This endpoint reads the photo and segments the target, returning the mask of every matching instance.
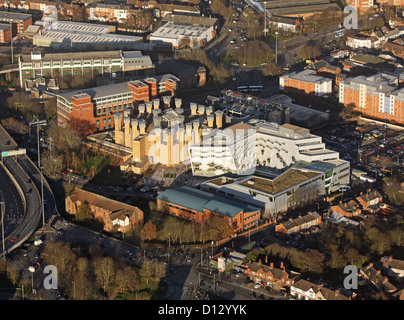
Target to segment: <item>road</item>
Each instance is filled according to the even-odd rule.
[[[0,182],[1,180],[0,189],[0,201],[4,201],[5,204],[4,231],[5,238],[9,238],[9,236],[21,221],[24,215],[24,209],[21,197],[17,190],[16,186],[13,183],[5,171],[1,166],[0,168]]]
[[[26,159],[26,155],[25,155],[14,158],[9,156],[3,158],[4,169],[8,170],[20,189],[19,195],[20,199],[16,198],[12,202],[17,202],[21,205],[25,204],[25,211],[18,214],[18,218],[14,222],[13,228],[8,230],[8,238],[5,240],[6,252],[13,250],[23,243],[37,229],[42,216],[41,205],[41,199],[40,194],[33,178],[27,174],[23,167],[24,161]],[[5,151],[13,150],[18,148],[18,146],[1,125],[0,128],[0,152]],[[10,238],[17,238],[17,241],[11,242]]]

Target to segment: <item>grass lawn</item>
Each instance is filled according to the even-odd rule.
[[[144,278],[140,278],[138,286],[138,292],[131,292],[127,294],[118,294],[115,299],[116,300],[152,300],[156,299],[164,293],[166,289],[166,286],[164,282],[159,280],[149,280],[148,286]]]

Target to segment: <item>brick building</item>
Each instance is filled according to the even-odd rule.
[[[286,234],[290,234],[298,232],[302,230],[309,229],[310,227],[319,225],[321,222],[321,216],[316,212],[309,212],[309,213],[303,216],[301,216],[295,219],[288,219],[290,220],[279,224],[275,226],[275,232],[280,233]]]
[[[136,108],[139,103],[143,102],[147,102],[157,95],[166,94],[174,95],[179,79],[169,74],[151,77],[140,80],[111,84],[92,88],[65,92],[57,94],[57,108],[58,124],[62,126],[68,126],[85,135],[96,132],[114,129],[114,114],[118,113],[122,114],[125,109]]]
[[[356,201],[362,206],[363,210],[370,212],[377,212],[379,208],[377,204],[382,203],[383,199],[383,196],[377,190],[373,190],[373,191],[369,189],[367,193],[363,194],[361,191],[360,196],[356,197]]]
[[[32,15],[30,14],[22,13],[10,12],[0,11],[0,23],[12,23],[13,27],[13,35],[22,33],[23,32],[28,28],[28,26],[32,25]]]
[[[250,227],[255,225],[261,217],[261,210],[256,207],[200,190],[188,187],[183,187],[175,189],[168,189],[159,194],[157,198],[157,210],[197,223],[208,221],[210,217],[219,217],[225,219],[231,225],[234,232],[238,232],[246,229],[247,224]]]
[[[373,9],[374,4],[374,0],[347,0],[346,3],[346,4],[351,6],[355,8],[358,12],[359,14],[363,14],[371,12]]]
[[[8,43],[11,41],[12,35],[12,29],[10,25],[8,24],[6,24],[0,23],[0,43]]]
[[[279,79],[280,89],[287,93],[294,93],[307,94],[319,96],[332,93],[332,80],[323,76],[317,75],[315,70],[307,69],[300,72],[295,72],[288,74],[280,76]]]
[[[310,300],[350,300],[356,296],[356,293],[352,296],[347,296],[343,294],[338,290],[332,290],[327,288],[322,284],[316,284],[312,282],[308,281],[304,279],[301,279],[296,282],[290,287],[290,294],[295,297],[299,299]]]
[[[88,205],[90,213],[94,219],[104,224],[104,230],[108,232],[120,232],[124,233],[129,231],[138,226],[142,226],[144,222],[144,216],[142,211],[137,207],[124,203],[101,196],[97,194],[80,189],[76,189],[72,194],[65,199],[66,212],[73,215],[76,215],[81,205],[86,204]]]
[[[332,211],[350,218],[360,215],[362,212],[361,205],[360,207],[359,203],[354,200],[353,200],[343,203],[341,200],[340,203],[330,207]]]
[[[247,273],[250,279],[256,283],[260,284],[264,287],[270,287],[276,290],[289,287],[296,281],[300,278],[300,273],[292,271],[286,269],[281,261],[279,268],[275,267],[273,262],[268,265],[264,264],[260,262],[250,262],[246,264],[247,269]]]
[[[339,82],[339,100],[340,104],[346,107],[351,105],[357,111],[366,116],[399,123],[404,124],[404,89],[399,86],[400,82],[400,77],[382,73],[379,73],[374,75],[368,76],[361,75],[356,77],[351,77]]]

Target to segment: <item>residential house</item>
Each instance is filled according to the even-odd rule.
[[[385,256],[380,259],[380,261],[384,269],[385,269],[388,276],[395,279],[396,280],[403,281],[404,277],[404,260],[395,259],[394,260],[392,256]]]
[[[404,300],[404,289],[403,289],[399,291],[398,291],[392,295],[393,297],[394,298],[398,300]]]
[[[361,208],[359,204],[359,203],[354,200],[349,200],[351,201],[344,202],[344,204],[341,200],[340,203],[331,207],[331,211],[335,212],[350,218],[360,215],[362,212]]]
[[[270,287],[276,290],[280,290],[283,288],[290,287],[293,283],[299,279],[301,273],[293,272],[295,271],[286,270],[282,262],[280,264],[279,268],[274,267],[274,263],[270,263],[270,265],[263,264],[260,262],[250,262],[246,264],[247,269],[247,273],[250,279],[254,281],[255,283],[263,285],[265,287]]]
[[[356,296],[355,294],[347,296],[347,295],[343,293],[338,290],[332,290],[325,287],[321,284],[316,284],[312,282],[308,281],[304,279],[300,279],[290,286],[290,294],[295,297],[299,299],[310,300],[350,300]]]
[[[301,216],[295,219],[288,219],[290,220],[279,224],[275,226],[275,231],[278,233],[288,234],[288,235],[299,232],[302,230],[308,229],[313,226],[319,225],[321,222],[321,216],[316,212],[309,212],[309,213],[303,216]]]
[[[80,189],[77,189],[65,199],[66,212],[75,216],[82,204],[87,204],[90,212],[94,219],[102,223],[103,223],[105,232],[120,232],[125,233],[133,229],[137,226],[142,226],[144,222],[144,213],[137,207],[108,198],[102,196],[91,192]]]
[[[362,207],[364,211],[367,211],[373,213],[378,212],[379,208],[378,204],[382,203],[383,199],[383,196],[376,190],[371,191],[371,189],[370,188],[366,194],[360,193],[360,196],[357,197],[356,200]]]
[[[242,253],[229,248],[227,248],[211,258],[210,261],[210,265],[215,268],[216,268],[221,272],[222,272],[234,269],[244,270],[245,269],[241,266],[244,259],[245,259],[246,255]]]
[[[371,287],[372,291],[377,292],[394,293],[397,289],[389,280],[389,279],[381,274],[381,270],[377,270],[371,262],[370,264],[363,268],[359,269],[359,278]]]
[[[398,58],[403,59],[404,59],[404,46],[400,44],[395,41],[391,42],[387,42],[383,45],[382,50],[383,52],[387,52],[393,55]]]

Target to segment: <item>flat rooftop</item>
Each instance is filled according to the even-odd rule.
[[[218,19],[216,18],[205,17],[192,15],[174,14],[167,14],[162,20],[163,22],[168,21],[173,22],[176,24],[182,25],[197,26],[211,27],[217,23]]]
[[[288,0],[284,1],[272,0],[268,0],[266,5],[266,9],[273,15],[286,15],[286,16],[312,13],[322,11],[328,9],[341,9],[337,2],[330,0]],[[264,9],[264,1],[258,1],[261,5]]]
[[[58,95],[64,98],[70,102],[72,97],[73,96],[81,94],[87,94],[91,96],[92,100],[104,97],[111,96],[119,94],[132,92],[128,86],[128,83],[138,83],[136,82],[144,83],[140,80],[133,80],[135,81],[122,82],[110,84],[102,86],[85,89],[81,89],[59,93]],[[170,74],[165,74],[163,75],[154,76],[152,77],[158,81],[156,82],[162,82],[170,80],[170,79],[174,81],[179,81],[179,79],[174,76]],[[146,78],[142,80],[146,80]]]
[[[10,28],[10,24],[6,24],[0,23],[0,30],[3,30],[4,31],[9,29]]]
[[[77,31],[79,32],[104,33],[108,33],[112,31],[115,31],[115,26],[89,23],[76,22],[66,21],[59,21],[52,23],[48,28],[48,30],[64,30],[73,32]]]
[[[322,173],[310,171],[305,171],[292,168],[283,173],[279,176],[272,180],[259,177],[253,176],[238,183],[243,186],[270,194],[276,194],[315,177],[322,175]]]
[[[168,22],[162,26],[150,35],[154,37],[167,38],[177,38],[186,36],[191,37],[198,37],[211,27],[209,26],[205,27],[201,26],[183,25],[178,24],[170,22]]]
[[[23,13],[11,12],[0,11],[0,20],[8,20],[6,21],[13,20],[17,20],[24,21],[30,18],[32,18],[32,15]]]
[[[121,58],[121,51],[117,50],[115,51],[99,51],[77,52],[72,52],[68,53],[64,52],[58,53],[49,53],[43,52],[37,54],[41,54],[41,58],[40,60],[45,61],[65,60],[84,59],[110,58]],[[21,55],[22,61],[27,62],[35,60],[39,60],[40,59],[32,59],[32,55]]]
[[[135,43],[143,40],[143,37],[114,34],[108,33],[88,32],[78,31],[58,30],[51,29],[48,31],[43,32],[41,35],[38,34],[33,37],[39,39],[49,39],[60,42],[66,41],[70,41],[74,43],[87,43],[91,44],[114,43]]]
[[[299,72],[293,72],[289,74],[282,76],[281,77],[281,78],[286,79],[291,79],[300,81],[305,82],[313,83],[324,82],[328,82],[332,81],[331,79],[321,76],[315,74],[316,72],[315,70],[307,69],[306,70]]]

